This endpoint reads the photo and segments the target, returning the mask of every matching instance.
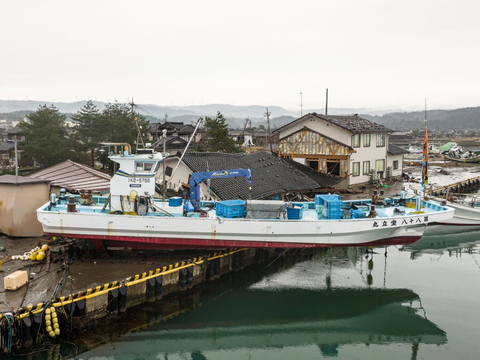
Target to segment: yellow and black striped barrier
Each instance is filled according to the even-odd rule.
[[[45,306],[50,304],[55,307],[59,307],[67,305],[80,300],[85,300],[102,295],[112,290],[125,286],[127,288],[140,283],[145,282],[149,279],[170,274],[189,267],[202,264],[206,261],[208,262],[240,252],[247,250],[245,249],[236,249],[216,252],[207,256],[194,257],[194,258],[184,261],[174,263],[152,270],[131,276],[121,283],[117,281],[83,291],[53,299],[49,302],[38,303],[37,305],[28,305],[13,312],[18,320],[32,313],[35,314],[42,312]]]

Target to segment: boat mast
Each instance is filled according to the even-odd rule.
[[[170,178],[168,182],[169,183],[171,182],[176,172],[176,171],[182,160],[193,138],[194,138],[199,127],[203,121],[204,120],[203,117],[200,117],[197,122],[196,126],[186,146],[179,160],[174,169]]]
[[[428,142],[427,121],[427,113],[426,98],[425,101],[425,121],[424,119],[425,127],[425,132],[423,150],[422,171],[422,184],[424,196],[424,200],[426,200],[426,196],[428,181]]]

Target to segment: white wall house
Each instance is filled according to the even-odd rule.
[[[404,159],[404,155],[408,153],[408,151],[394,144],[389,143],[387,155],[387,171],[391,171],[391,177],[400,177],[403,173]]]
[[[389,165],[396,176],[401,175],[403,166],[403,155],[394,150],[394,154],[389,152],[388,134],[394,131],[356,115],[348,116],[328,116],[310,113],[276,130],[279,134],[279,149],[278,156],[289,157],[322,173],[328,173],[345,177],[349,186],[367,183],[371,180],[372,174],[378,174],[378,178],[386,178]]]

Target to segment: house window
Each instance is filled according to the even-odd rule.
[[[364,161],[363,164],[363,175],[369,175],[370,173],[370,161]]]
[[[384,164],[385,160],[383,159],[379,160],[376,160],[376,171],[379,172],[383,172],[384,170]]]
[[[148,162],[139,161],[135,162],[135,172],[138,173],[152,173],[155,163],[156,162]]]
[[[360,147],[360,134],[356,134],[352,136],[352,145],[355,149],[356,148]]]
[[[360,174],[360,162],[355,162],[354,161],[352,170],[353,176],[359,176]]]
[[[172,176],[173,168],[169,166],[168,167],[167,165],[166,170],[165,172],[166,176],[170,176],[170,177]]]
[[[399,164],[398,166],[398,160],[394,160],[396,161],[393,161],[393,168],[394,170],[398,169]]]
[[[379,147],[385,147],[385,134],[377,134],[376,139],[376,146]]]
[[[366,147],[370,147],[371,138],[371,134],[363,134],[363,146]]]

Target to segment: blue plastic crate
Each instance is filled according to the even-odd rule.
[[[288,207],[286,208],[287,212],[287,218],[290,219],[296,220],[301,219],[303,215],[304,205],[305,204],[293,203],[293,207]]]
[[[182,204],[182,197],[172,197],[168,199],[169,203],[169,206],[174,207],[181,206]]]
[[[230,218],[238,218],[245,217],[246,213],[245,202],[244,200],[230,200],[226,201],[216,202],[216,215],[221,217]]]
[[[323,205],[327,208],[334,208],[339,209],[343,206],[343,202],[340,197],[341,196],[334,194],[336,195],[316,195],[315,198],[315,204],[318,205]]]
[[[328,209],[337,210],[341,210],[343,205],[343,202],[341,201],[333,201],[326,203],[327,210]]]
[[[328,219],[341,219],[343,215],[343,211],[342,210],[338,210],[334,209],[336,210],[328,210]]]

